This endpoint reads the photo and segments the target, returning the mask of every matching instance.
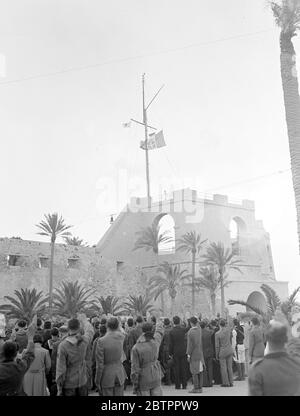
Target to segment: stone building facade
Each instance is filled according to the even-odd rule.
[[[238,201],[229,201],[227,196],[215,194],[210,198],[200,197],[195,190],[183,189],[172,193],[171,197],[157,202],[153,201],[149,210],[147,198],[132,198],[130,202],[112,224],[99,242],[97,248],[103,257],[117,264],[130,264],[140,267],[148,277],[154,274],[157,264],[166,261],[172,264],[179,264],[190,271],[191,264],[190,260],[185,253],[176,250],[176,244],[172,247],[162,247],[157,257],[149,250],[133,250],[137,236],[136,233],[144,227],[150,226],[155,221],[176,241],[185,233],[194,230],[201,235],[203,240],[207,240],[206,246],[210,242],[222,242],[226,248],[233,249],[241,263],[241,273],[235,270],[228,270],[230,283],[225,290],[226,299],[237,299],[247,301],[256,306],[265,307],[265,300],[260,288],[261,284],[265,283],[274,288],[280,297],[284,300],[288,295],[288,282],[276,281],[269,233],[265,231],[262,221],[255,219],[255,202],[248,200]],[[176,305],[177,310],[183,313],[190,310],[190,290],[182,288],[177,298]],[[208,293],[204,290],[197,295],[197,307],[199,311],[207,315],[210,310]],[[244,311],[244,306],[228,306],[229,313],[234,316],[237,312]],[[231,224],[235,225],[236,235],[231,234]]]

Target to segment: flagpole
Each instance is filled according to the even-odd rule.
[[[146,172],[147,190],[148,208],[152,207],[151,206],[150,185],[149,163],[148,142],[148,135],[147,114],[147,109],[145,105],[145,74],[143,74],[142,79],[142,83],[143,103],[143,121],[145,129],[145,145],[146,165]]]

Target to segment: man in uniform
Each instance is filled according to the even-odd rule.
[[[249,392],[250,396],[300,396],[300,359],[291,355],[286,351],[285,346],[288,340],[287,331],[287,326],[277,321],[273,321],[268,327],[266,333],[266,337],[268,344],[268,353],[262,358],[257,360],[250,369],[248,382]]]

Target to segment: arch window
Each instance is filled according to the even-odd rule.
[[[159,231],[159,235],[167,238],[167,240],[163,241],[162,242],[158,244],[158,254],[160,255],[173,254],[175,253],[175,224],[174,220],[172,216],[168,214],[163,214],[157,218],[158,222]]]
[[[246,230],[246,225],[244,221],[239,217],[233,217],[230,223],[230,235],[232,250],[235,255],[241,255],[241,251],[240,238],[241,234],[245,232]]]

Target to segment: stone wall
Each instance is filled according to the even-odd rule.
[[[55,246],[54,269],[54,288],[58,286],[62,281],[78,281],[87,287],[93,287],[95,296],[105,296],[109,295],[126,296],[130,293],[134,294],[143,293],[143,281],[139,278],[140,270],[127,265],[123,270],[117,271],[116,264],[103,259],[100,254],[95,248],[56,244]],[[48,243],[16,239],[0,238],[0,303],[4,303],[4,296],[13,294],[14,290],[24,288],[41,290],[46,294],[49,289],[49,268],[46,263],[50,256],[50,244]],[[9,255],[11,264],[15,261],[16,265],[9,264]],[[71,264],[67,264],[70,259]]]

